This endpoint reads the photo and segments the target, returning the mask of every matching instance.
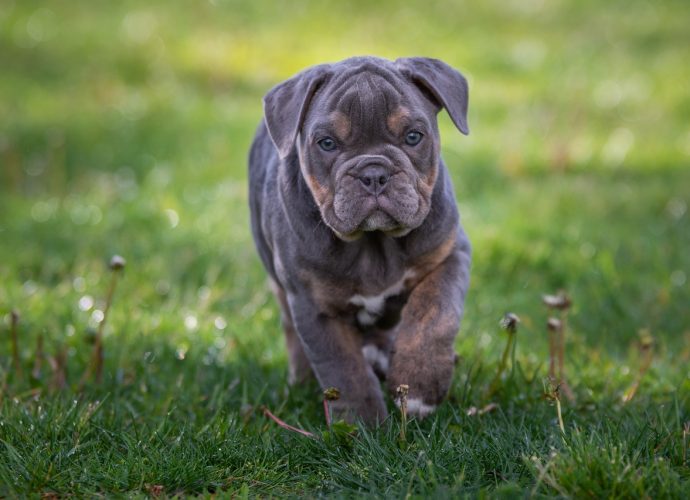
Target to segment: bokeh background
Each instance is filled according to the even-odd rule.
[[[94,329],[103,318],[104,298],[110,277],[106,262],[115,253],[128,259],[105,329],[105,391],[111,395],[109,415],[150,415],[151,430],[170,417],[191,426],[220,413],[263,403],[284,408],[286,360],[278,314],[250,237],[247,202],[246,153],[262,113],[261,98],[270,87],[307,66],[365,53],[390,58],[418,55],[440,58],[464,73],[470,84],[469,138],[459,135],[444,112],[439,115],[444,157],[453,177],[463,221],[475,248],[472,284],[457,349],[463,359],[455,387],[464,387],[462,404],[472,404],[471,368],[497,362],[504,342],[497,322],[507,310],[523,318],[516,352],[522,364],[534,374],[544,370],[547,348],[542,294],[565,288],[575,303],[569,317],[567,366],[580,399],[617,401],[635,377],[639,332],[655,338],[654,361],[639,390],[650,398],[690,385],[690,343],[690,8],[686,0],[515,0],[394,2],[390,1],[143,1],[1,0],[0,5],[0,316],[6,316],[0,327],[0,386],[21,399],[50,386],[47,364],[30,378],[12,380],[8,312],[20,311],[20,354],[26,375],[35,365],[37,338],[43,338],[46,357],[63,352],[67,359],[67,392],[75,389],[89,359]],[[316,388],[287,405],[287,416],[321,424]],[[184,490],[193,480],[165,465],[176,448],[161,446],[160,465],[149,470]],[[93,485],[82,492],[135,487],[137,479],[114,480],[94,465]],[[28,421],[23,409],[8,410],[4,421]],[[109,425],[136,443],[124,424],[112,416]],[[38,456],[25,470],[49,470]],[[67,491],[84,478],[81,462]],[[507,405],[527,397],[522,392],[506,397]],[[179,463],[194,463],[181,454]]]
[[[624,345],[641,328],[649,328],[667,339],[680,338],[687,332],[690,165],[690,11],[684,1],[515,1],[398,3],[394,2],[247,2],[218,0],[205,2],[41,2],[9,0],[0,6],[0,307],[32,310],[26,319],[56,335],[88,321],[77,300],[86,293],[96,296],[107,258],[117,252],[129,259],[131,275],[125,282],[128,320],[144,332],[168,333],[158,323],[204,327],[220,314],[224,323],[248,320],[257,335],[275,331],[277,322],[249,236],[246,187],[246,152],[261,115],[261,97],[271,86],[307,66],[362,53],[392,58],[416,54],[441,58],[467,75],[471,89],[469,138],[456,133],[444,112],[440,117],[444,155],[454,178],[462,214],[476,250],[465,335],[489,344],[489,333],[504,310],[522,311],[528,321],[536,314],[540,294],[563,287],[575,296],[577,331],[593,342],[614,336]]]

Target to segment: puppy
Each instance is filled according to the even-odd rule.
[[[401,383],[409,386],[408,413],[421,417],[433,412],[449,390],[454,366],[454,339],[458,331],[469,281],[470,243],[461,225],[449,174],[441,158],[437,114],[444,107],[460,132],[467,134],[468,86],[465,78],[445,63],[429,58],[402,58],[393,62],[375,57],[358,57],[313,67],[272,88],[264,98],[264,118],[254,138],[249,160],[251,224],[255,243],[279,303],[290,363],[290,381],[296,383],[314,374],[323,388],[337,387],[341,398],[332,404],[333,417],[376,423],[388,416],[379,378],[384,379],[392,394]]]

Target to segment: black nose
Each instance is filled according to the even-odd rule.
[[[366,167],[360,172],[358,177],[365,190],[372,194],[377,195],[383,192],[387,183],[390,178],[390,174],[386,168],[380,165],[371,165]]]

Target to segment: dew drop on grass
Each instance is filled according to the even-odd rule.
[[[164,212],[167,218],[171,228],[173,229],[177,227],[180,219],[178,214],[175,210],[171,209],[165,209]]]
[[[184,324],[187,329],[187,330],[192,331],[196,329],[198,325],[198,321],[196,317],[192,315],[186,315],[184,319]]]
[[[94,300],[92,296],[88,295],[84,295],[79,299],[78,304],[79,309],[83,311],[88,311],[92,308],[94,304]]]
[[[103,321],[104,317],[104,312],[99,309],[97,309],[92,312],[91,317],[91,318],[95,323],[99,323]]]

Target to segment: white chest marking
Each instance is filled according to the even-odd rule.
[[[374,324],[383,311],[386,299],[393,296],[398,295],[404,290],[405,281],[414,277],[414,271],[406,270],[402,278],[392,285],[385,289],[377,295],[371,296],[366,296],[358,294],[354,295],[349,299],[349,303],[359,306],[362,308],[357,314],[357,318],[360,324],[365,325],[370,325]]]

